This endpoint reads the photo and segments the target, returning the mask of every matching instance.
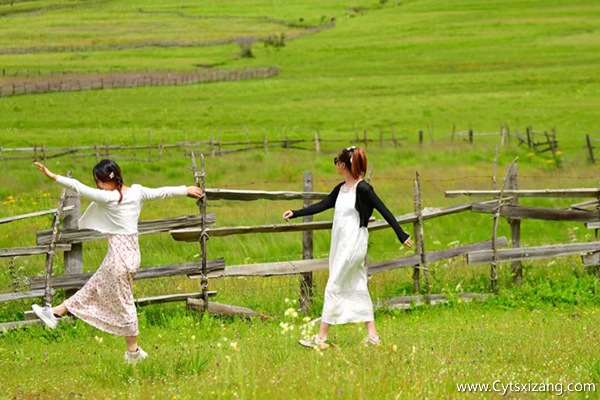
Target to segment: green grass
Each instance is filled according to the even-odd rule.
[[[425,207],[441,207],[470,201],[443,197],[446,190],[492,188],[492,162],[500,137],[476,138],[474,145],[448,139],[452,131],[498,132],[502,123],[521,133],[530,124],[538,131],[556,129],[561,151],[559,169],[547,154],[535,155],[513,141],[499,149],[498,186],[502,183],[505,167],[518,156],[520,188],[598,187],[598,170],[587,162],[583,135],[598,136],[600,7],[594,1],[403,1],[303,1],[288,4],[272,1],[76,1],[0,1],[0,51],[48,46],[45,52],[2,55],[1,85],[11,80],[11,73],[73,71],[84,73],[165,70],[189,71],[211,64],[225,69],[278,65],[279,76],[265,80],[7,97],[0,99],[0,143],[1,147],[119,145],[206,140],[210,138],[278,141],[285,138],[311,139],[317,129],[323,139],[345,139],[351,144],[356,132],[405,138],[398,148],[368,145],[374,188],[396,215],[412,212],[415,171],[421,175]],[[598,336],[598,280],[575,256],[525,263],[523,284],[514,286],[508,263],[500,266],[500,295],[483,303],[463,304],[454,300],[459,292],[489,292],[489,265],[468,266],[461,258],[430,264],[432,292],[448,294],[451,304],[406,311],[379,310],[375,318],[385,346],[374,350],[359,346],[365,330],[353,324],[332,329],[334,346],[323,354],[297,346],[299,318],[292,321],[283,314],[299,291],[298,277],[247,278],[211,280],[210,288],[218,291],[217,301],[253,308],[275,317],[268,322],[202,317],[178,304],[140,308],[141,341],[152,357],[134,368],[122,364],[123,340],[96,330],[79,321],[52,332],[33,327],[0,335],[0,398],[401,398],[463,398],[455,383],[528,382],[600,382],[600,361],[592,343]],[[315,191],[329,191],[338,180],[330,161],[343,144],[323,144],[320,154],[273,148],[207,158],[207,187],[266,190],[301,190],[302,172],[313,171]],[[61,189],[38,173],[28,159],[0,161],[0,218],[55,207]],[[301,259],[299,234],[260,234],[210,239],[209,258],[225,257],[227,265]],[[189,157],[183,150],[167,150],[160,161],[147,162],[145,151],[111,153],[123,169],[126,182],[155,186],[193,183]],[[428,252],[489,239],[493,229],[490,215],[464,213],[424,223]],[[216,212],[218,226],[282,223],[283,210],[300,207],[300,202],[220,202],[209,202],[209,212]],[[142,268],[197,260],[198,244],[174,242],[168,234],[141,236]],[[576,223],[523,221],[522,241],[525,246],[592,241],[594,234]],[[253,44],[254,58],[240,58],[238,45],[163,48],[138,46],[151,41],[189,43],[194,41],[285,34],[285,47]],[[412,270],[405,269],[374,275],[369,283],[374,302],[412,293]],[[36,231],[49,227],[51,216],[3,224],[0,248],[34,245]],[[199,290],[199,282],[182,277],[135,282],[137,297]],[[197,213],[197,206],[187,198],[145,204],[142,220]],[[389,229],[372,233],[368,258],[375,261],[406,255]],[[59,174],[68,171],[89,185],[94,158],[65,156],[46,163]],[[44,256],[15,258],[16,278],[43,274]],[[93,273],[104,257],[106,244],[101,241],[84,244],[84,271]],[[20,319],[32,300],[0,304],[0,321]],[[327,273],[315,273],[315,298],[310,317],[319,316]],[[522,199],[525,205],[565,208],[579,200]],[[329,231],[315,232],[315,258],[328,257]],[[0,292],[8,292],[13,279],[3,258],[0,270]],[[334,17],[335,27],[313,34],[293,37],[306,27],[327,23]],[[294,323],[295,330],[281,335],[280,322]],[[509,237],[509,226],[502,222],[498,234]],[[419,129],[426,135],[422,148],[416,143]],[[65,270],[60,255],[56,261],[56,273]],[[585,394],[566,393],[565,398],[586,398]],[[54,52],[61,45],[74,50]],[[327,221],[331,212],[315,217]]]
[[[24,331],[5,334],[0,337],[0,353],[4,359],[0,382],[20,382],[4,386],[3,393],[6,397],[67,398],[74,396],[86,398],[171,398],[182,399],[205,398],[351,398],[356,399],[387,398],[465,398],[456,388],[457,383],[529,382],[567,385],[572,382],[600,384],[596,354],[589,350],[591,341],[598,336],[599,308],[595,307],[560,309],[501,309],[495,306],[458,304],[406,312],[382,312],[377,315],[378,326],[385,340],[380,348],[366,348],[359,343],[365,334],[362,327],[347,325],[334,330],[331,339],[333,346],[322,352],[299,347],[295,342],[299,335],[297,321],[289,321],[297,328],[284,334],[278,324],[272,322],[221,320],[162,306],[145,309],[141,316],[143,346],[152,354],[144,363],[131,367],[122,363],[121,340],[94,330],[82,323],[62,326],[54,333],[36,327]],[[567,398],[592,398],[595,392],[563,394]],[[490,393],[473,393],[473,398],[489,398]],[[53,373],[31,373],[43,368]]]

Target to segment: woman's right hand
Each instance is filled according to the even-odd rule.
[[[288,210],[283,213],[283,219],[287,221],[289,221],[289,219],[293,217],[293,212],[290,210]]]
[[[58,179],[57,178],[57,174],[54,173],[50,171],[47,167],[42,164],[38,162],[34,162],[34,165],[43,173],[50,178],[54,180]]]

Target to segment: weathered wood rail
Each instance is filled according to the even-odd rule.
[[[138,234],[143,235],[169,231],[173,229],[200,226],[202,219],[200,215],[187,215],[183,216],[175,217],[165,219],[140,221],[138,224]],[[58,243],[79,243],[96,240],[107,238],[107,235],[96,231],[84,229],[64,229],[59,231]],[[51,231],[38,231],[36,241],[38,245],[47,245],[51,239]],[[209,226],[215,223],[215,213],[207,214],[206,222]]]

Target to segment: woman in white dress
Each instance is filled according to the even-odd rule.
[[[124,185],[121,170],[117,164],[110,160],[102,160],[93,168],[93,176],[98,188],[89,187],[76,180],[55,174],[42,164],[35,162],[38,169],[50,178],[92,201],[80,220],[80,229],[92,229],[108,234],[108,249],[107,254],[100,267],[81,289],[57,307],[32,305],[32,309],[41,320],[50,328],[55,329],[61,317],[68,312],[96,328],[112,334],[125,337],[127,346],[125,361],[131,364],[147,357],[147,353],[138,346],[138,322],[132,288],[133,279],[140,265],[140,251],[138,241],[138,221],[143,201],[178,196],[187,196],[198,199],[203,196],[202,189],[195,186],[164,187],[152,189],[135,184],[130,187]]]
[[[367,251],[368,237],[367,225],[374,208],[379,212],[394,230],[401,243],[411,248],[412,241],[399,225],[393,215],[375,193],[371,185],[362,180],[367,170],[367,156],[362,148],[353,146],[342,150],[334,160],[339,175],[344,178],[344,182],[339,183],[324,200],[303,209],[285,211],[282,217],[286,220],[302,216],[315,214],[331,208],[335,208],[334,213],[329,260],[329,278],[325,289],[323,310],[318,334],[308,339],[299,340],[301,345],[325,349],[330,325],[356,322],[365,322],[367,333],[366,343],[373,345],[380,345],[380,339],[375,326],[373,307],[367,284],[367,271],[364,262]]]

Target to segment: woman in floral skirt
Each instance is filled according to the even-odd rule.
[[[203,197],[202,189],[195,186],[149,188],[136,184],[125,187],[120,167],[113,160],[102,160],[92,170],[97,189],[85,185],[77,180],[55,174],[42,164],[35,162],[36,167],[48,177],[92,201],[80,219],[80,229],[91,229],[108,234],[108,251],[100,267],[81,289],[57,307],[32,305],[33,312],[50,328],[55,329],[61,317],[68,312],[96,328],[112,334],[125,337],[127,348],[125,355],[125,362],[134,363],[147,357],[147,353],[138,346],[138,322],[132,287],[133,279],[140,265],[140,251],[138,241],[138,221],[143,201],[154,199],[162,199],[176,196]]]

